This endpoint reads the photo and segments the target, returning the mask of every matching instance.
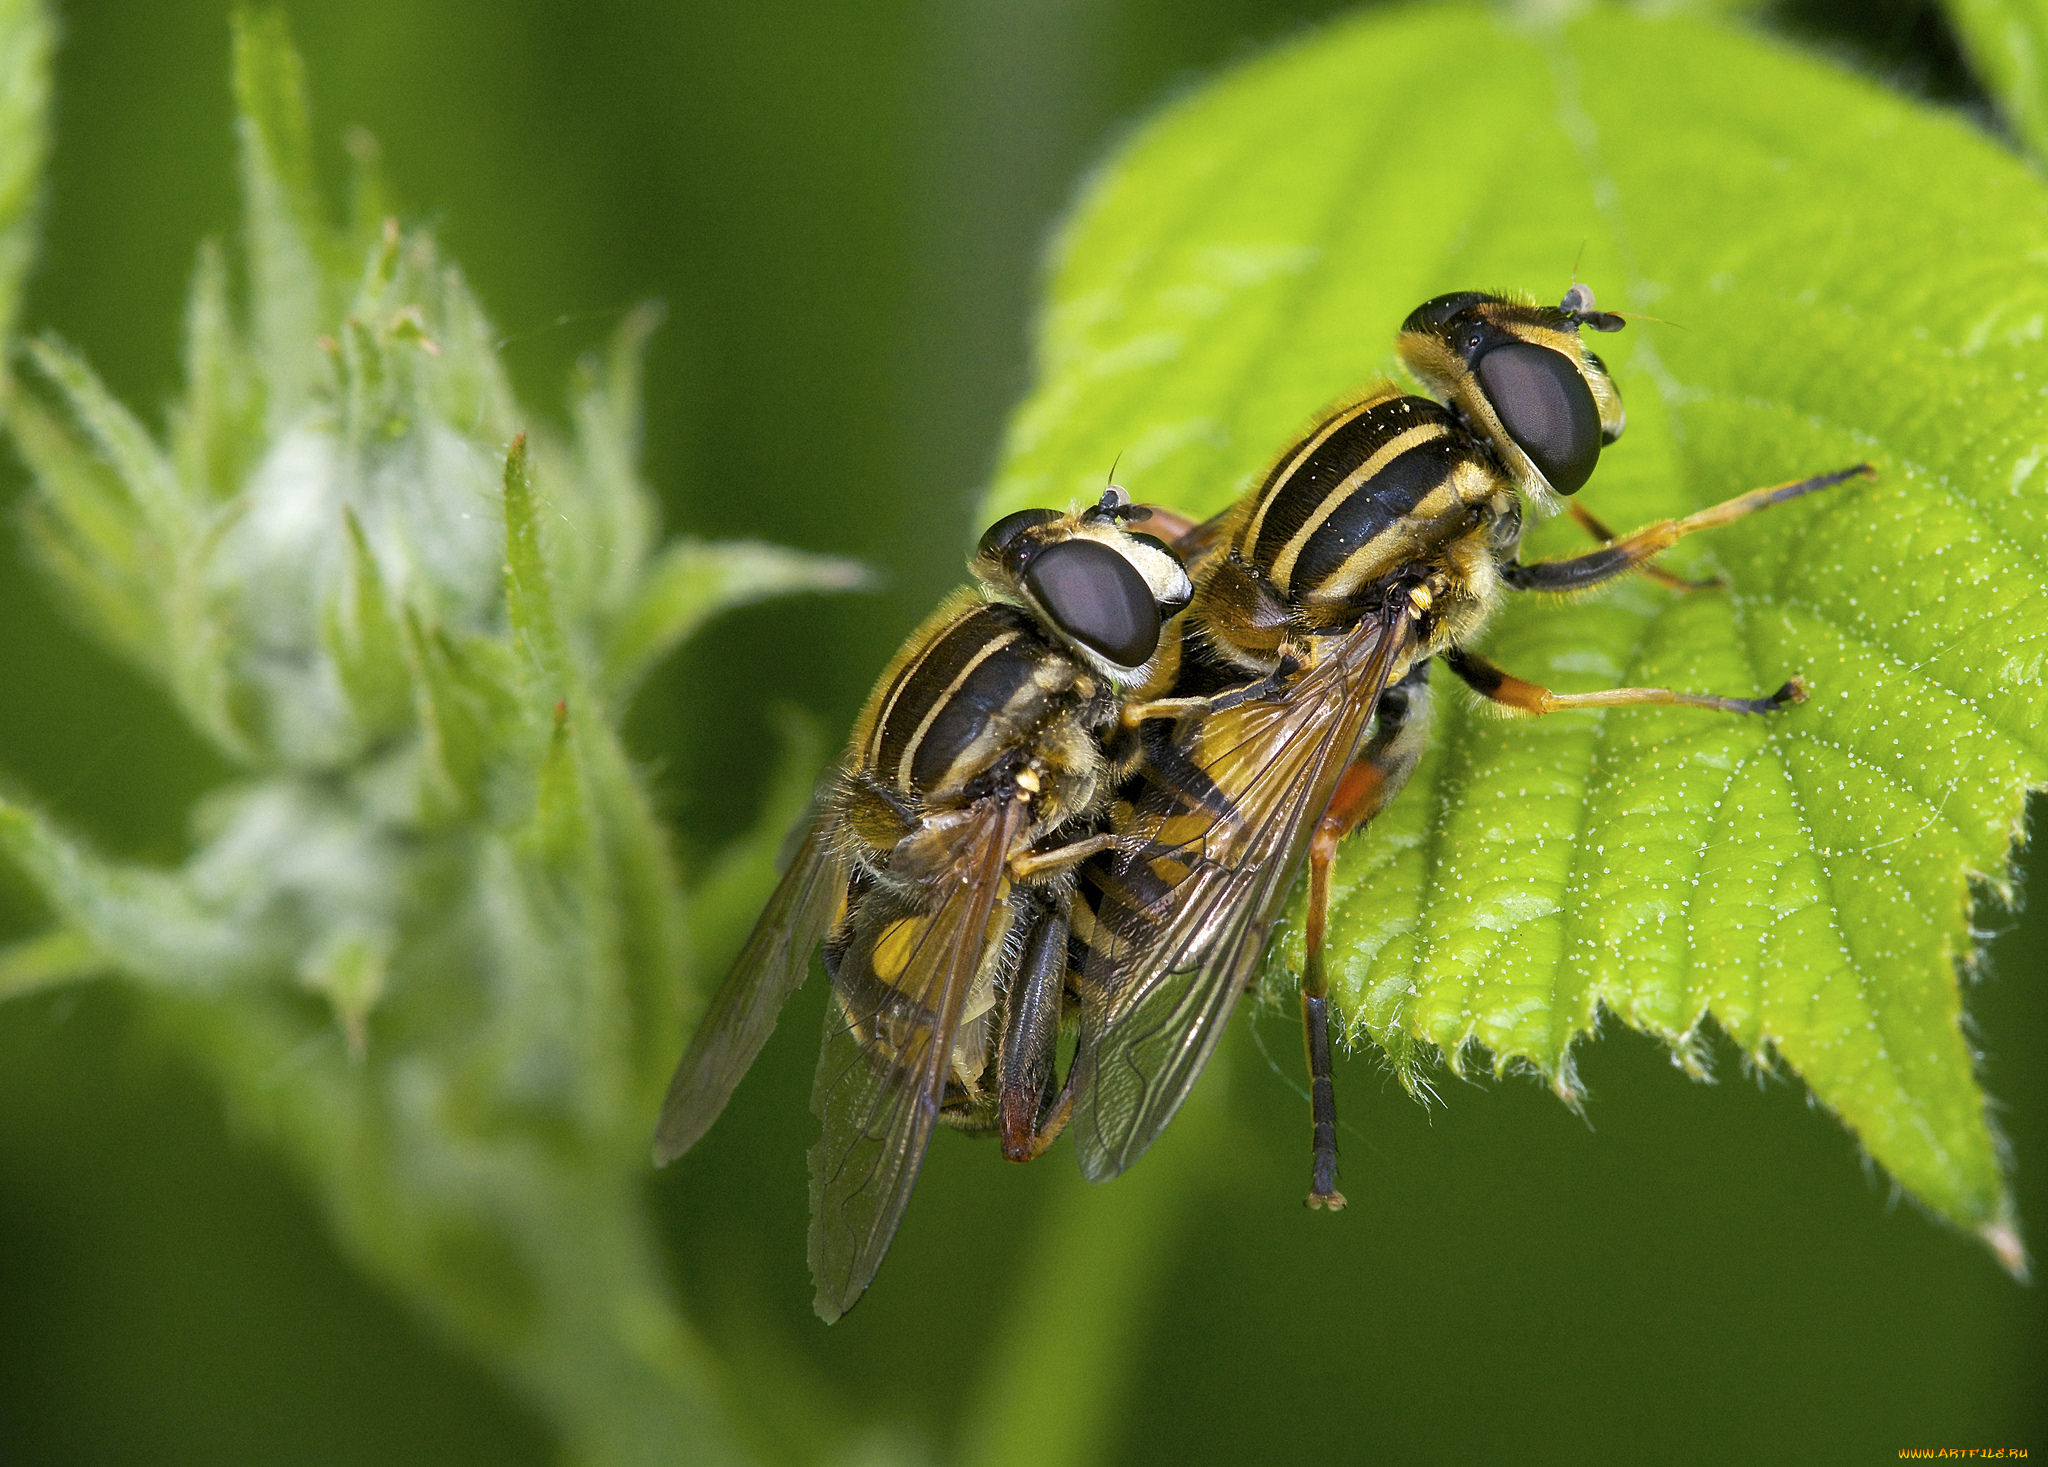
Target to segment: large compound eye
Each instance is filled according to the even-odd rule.
[[[1060,514],[1050,509],[1036,508],[1014,512],[998,520],[982,536],[977,549],[977,556],[999,559],[1018,537],[1027,531],[1061,518]]]
[[[1129,560],[1112,548],[1095,540],[1075,539],[1051,544],[1032,558],[1023,576],[1024,584],[1051,621],[1066,635],[1122,667],[1138,668],[1152,657],[1159,642],[1161,617],[1148,584]]]
[[[1510,437],[1520,446],[1557,492],[1570,496],[1588,481],[1597,463],[1602,440],[1598,408],[1576,364],[1559,352],[1525,342],[1507,342],[1484,353],[1473,366],[1481,387]]]
[[[1463,291],[1435,297],[1412,311],[1402,327],[1403,332],[1416,332],[1428,334],[1442,333],[1460,315],[1477,305],[1498,302],[1499,298],[1483,292]]]

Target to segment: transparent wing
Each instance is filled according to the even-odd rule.
[[[660,1166],[689,1150],[715,1121],[773,1029],[783,1005],[808,974],[812,954],[830,924],[846,888],[845,862],[833,853],[827,816],[815,823],[756,924],[747,943],[713,997],[670,1082],[657,1127],[653,1159]]]
[[[811,1261],[818,1313],[829,1322],[844,1313],[868,1287],[895,1233],[928,1146],[942,1104],[961,1011],[983,961],[992,915],[1006,888],[1005,864],[1029,817],[1023,802],[985,802],[947,841],[953,857],[926,882],[921,904],[877,888],[855,911],[853,935],[839,963],[813,1095],[823,1132],[811,1155]]]
[[[1139,843],[1090,864],[1081,879],[1097,889],[1102,907],[1123,906],[1123,920],[1100,924],[1093,943],[1076,1065],[1080,1072],[1072,1131],[1084,1176],[1104,1181],[1135,1163],[1175,1114],[1212,1052],[1240,995],[1249,983],[1344,769],[1355,755],[1408,636],[1408,620],[1388,617],[1361,623],[1328,658],[1304,674],[1277,700],[1246,703],[1206,719],[1196,740],[1183,749],[1191,768],[1161,771],[1137,810]]]

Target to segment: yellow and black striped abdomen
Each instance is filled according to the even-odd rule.
[[[1462,510],[1467,491],[1458,470],[1481,451],[1455,418],[1439,404],[1385,389],[1333,413],[1276,463],[1245,515],[1235,550],[1284,599],[1301,604],[1340,584],[1349,591],[1413,556],[1409,525]]]
[[[883,681],[859,746],[867,766],[884,783],[908,795],[923,796],[960,787],[1016,742],[1018,731],[1035,725],[1044,715],[1047,697],[1074,680],[1070,661],[1021,610],[1004,604],[969,599],[946,608],[911,644],[899,666]]]

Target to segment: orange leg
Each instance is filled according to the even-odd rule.
[[[1854,477],[1874,477],[1874,469],[1868,463],[1747,493],[1680,519],[1660,521],[1614,541],[1591,553],[1562,560],[1529,564],[1511,563],[1502,568],[1503,579],[1514,589],[1567,592],[1589,588],[1638,568],[1685,536],[1726,524],[1763,509],[1834,486]],[[1598,524],[1588,513],[1579,522]]]
[[[1647,578],[1672,590],[1683,592],[1724,588],[1727,582],[1719,576],[1703,580],[1692,580],[1681,577],[1653,563],[1643,566],[1643,573]],[[1606,545],[1620,539],[1617,533],[1579,502],[1573,501],[1568,507],[1569,516],[1594,539]]]
[[[1486,659],[1457,647],[1442,653],[1445,664],[1480,695],[1504,707],[1527,714],[1542,715],[1559,711],[1635,705],[1689,706],[1741,714],[1766,714],[1806,700],[1809,689],[1804,679],[1795,675],[1769,696],[1750,699],[1682,692],[1659,688],[1619,688],[1576,694],[1561,694],[1509,674]]]
[[[1341,777],[1336,791],[1312,838],[1309,855],[1309,887],[1304,929],[1304,959],[1300,993],[1306,1052],[1311,1084],[1312,1132],[1312,1187],[1306,1203],[1313,1208],[1339,1209],[1346,1201],[1336,1188],[1337,1142],[1328,999],[1328,978],[1324,952],[1332,864],[1341,841],[1376,815],[1405,785],[1425,745],[1429,720],[1427,662],[1420,663],[1381,696],[1374,732]]]

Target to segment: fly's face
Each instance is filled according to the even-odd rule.
[[[1443,295],[1414,310],[1405,322],[1396,347],[1405,365],[1488,442],[1518,483],[1540,506],[1557,508],[1555,496],[1575,494],[1592,476],[1602,448],[1616,440],[1625,428],[1625,413],[1613,382],[1602,361],[1582,344],[1581,327],[1614,332],[1624,324],[1620,317],[1595,310],[1590,289],[1575,284],[1558,307],[1544,307],[1514,298],[1476,292]]]
[[[971,567],[982,584],[995,594],[1023,605],[1073,653],[1116,686],[1127,687],[1146,682],[1161,649],[1163,629],[1192,599],[1192,586],[1180,559],[1160,539],[1125,527],[1150,515],[1113,486],[1090,509],[1067,515],[1044,509],[1021,510],[996,522],[982,537]]]

